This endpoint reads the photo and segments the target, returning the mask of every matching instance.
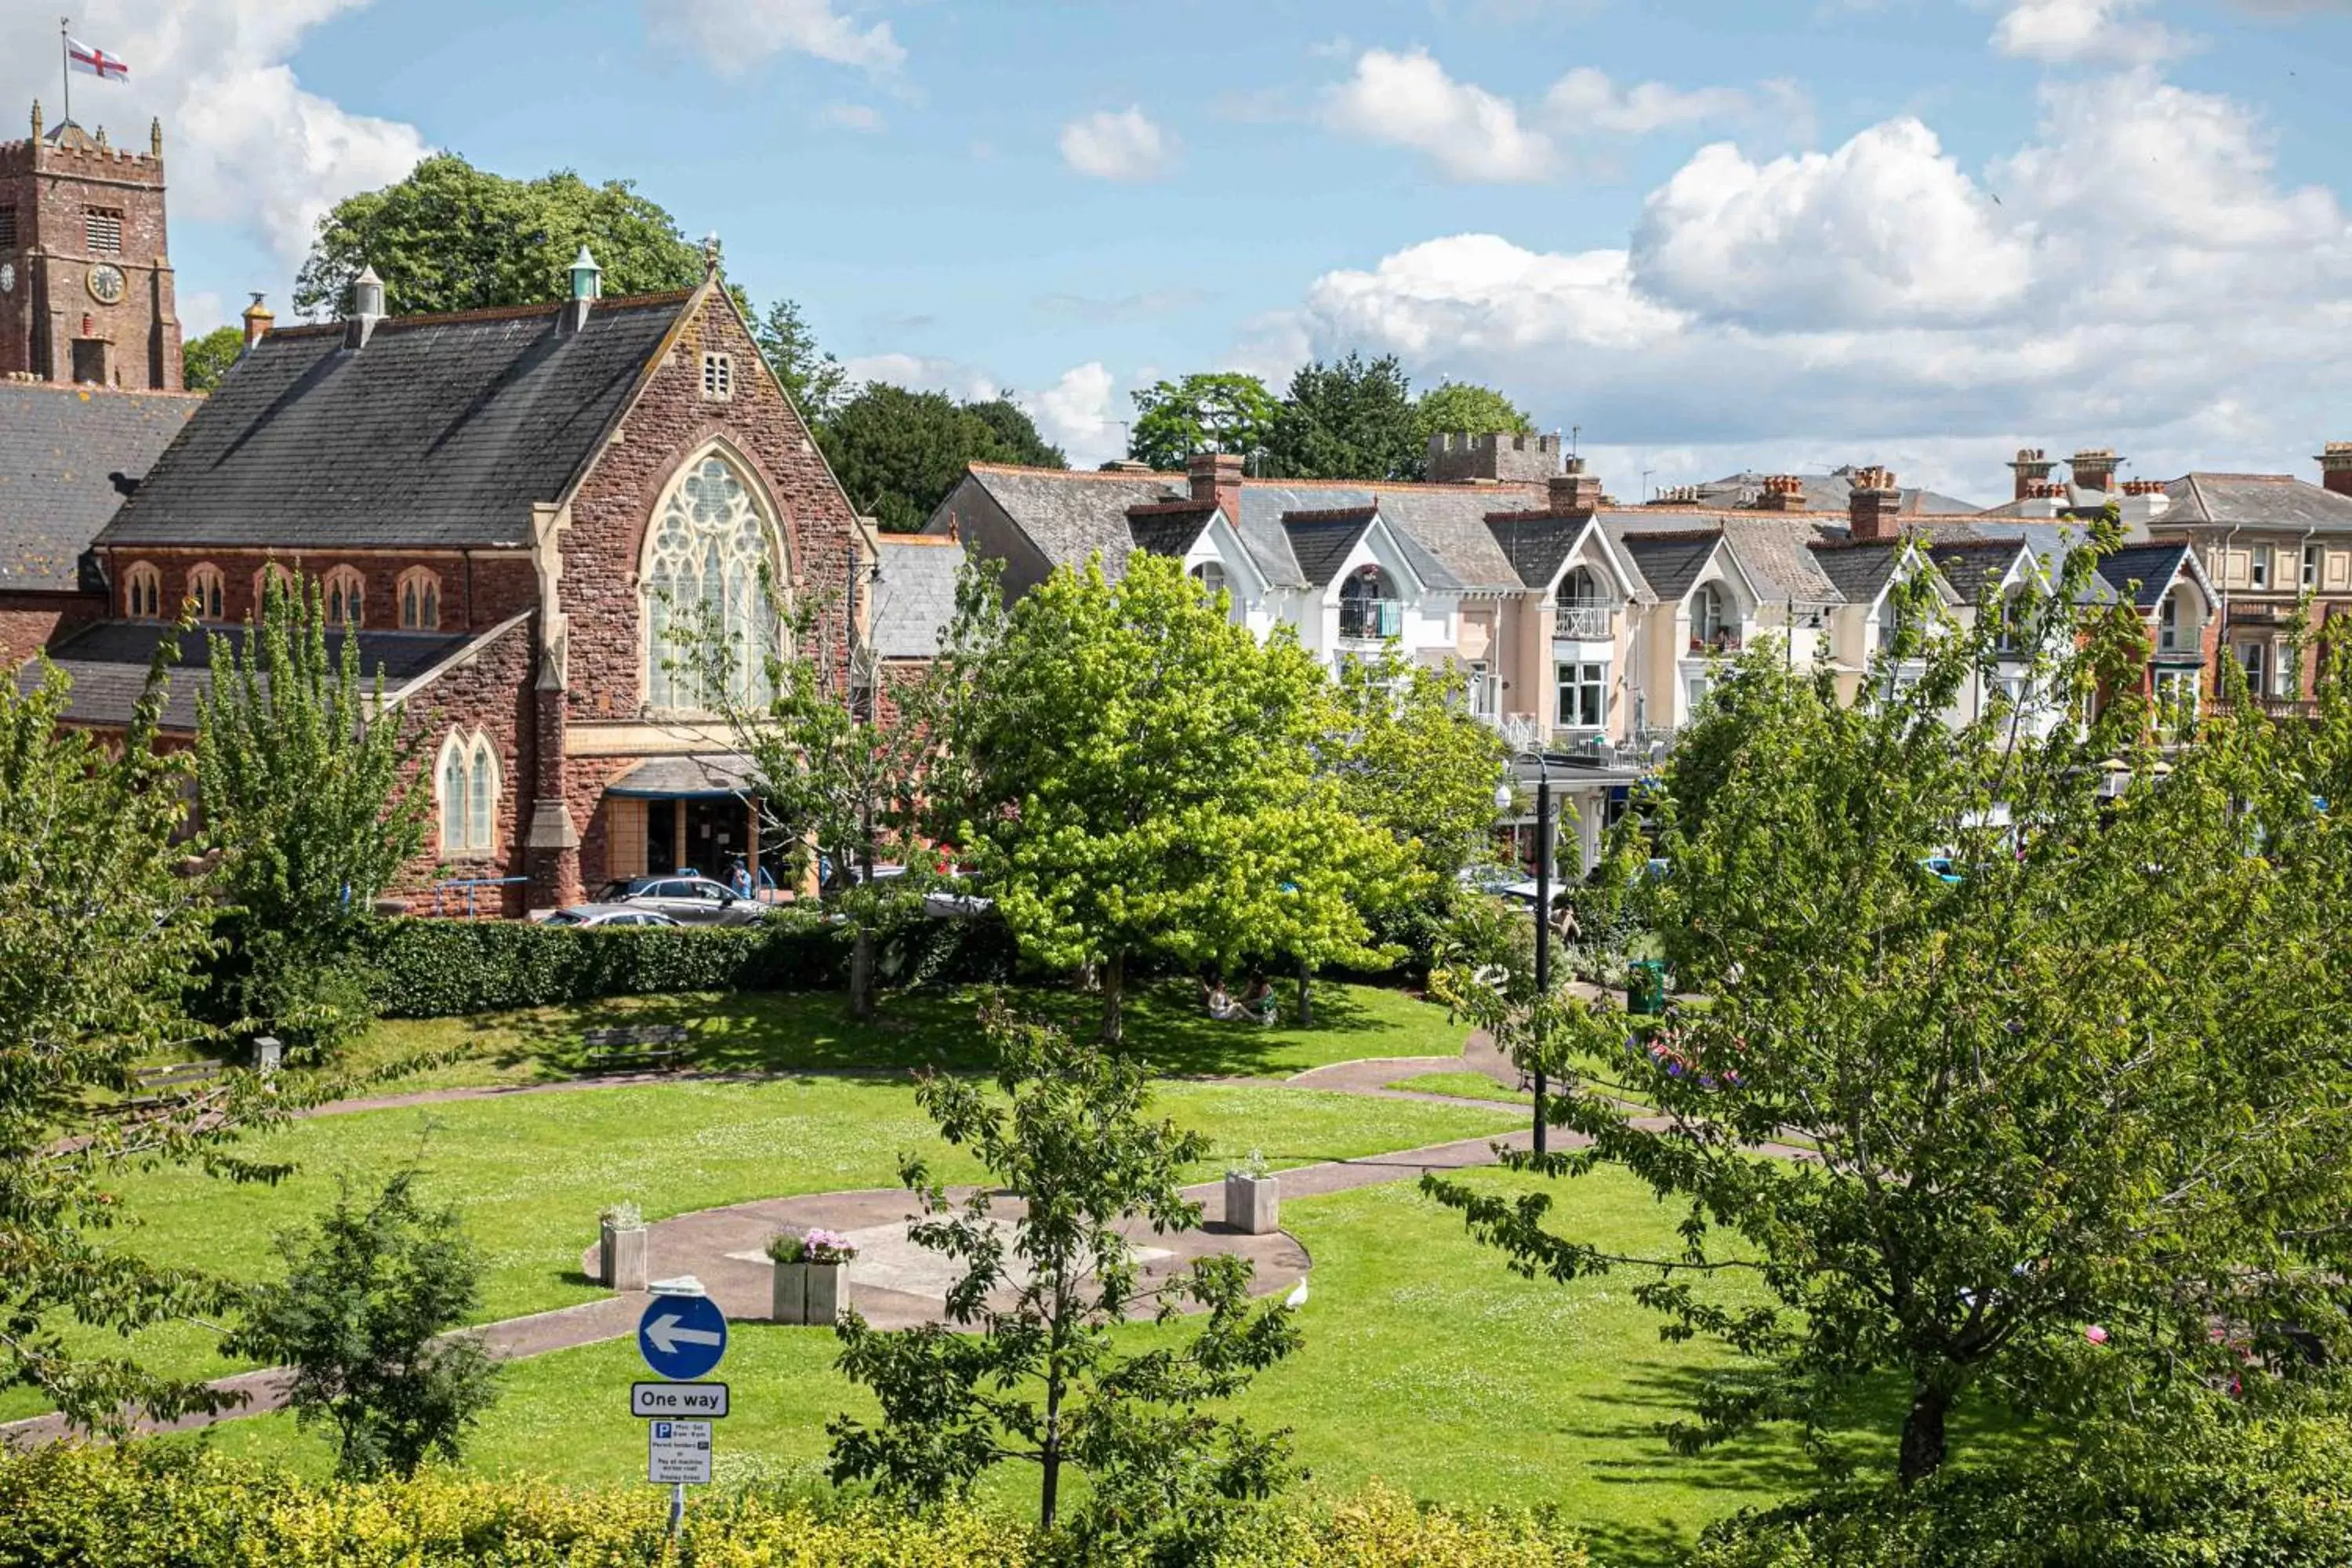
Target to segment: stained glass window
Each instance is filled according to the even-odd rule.
[[[660,509],[648,544],[645,583],[648,708],[671,710],[707,710],[719,693],[705,691],[705,676],[719,673],[728,700],[763,705],[771,695],[766,661],[780,651],[780,624],[769,594],[776,562],[772,524],[755,494],[729,462],[714,454],[691,463]]]

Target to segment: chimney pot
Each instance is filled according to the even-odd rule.
[[[2323,486],[2333,493],[2352,496],[2352,441],[2330,441],[2326,443],[2318,458],[2321,467]]]
[[[1853,472],[1849,508],[1849,537],[1856,542],[1885,542],[1894,540],[1898,532],[1902,497],[1894,473],[1880,466],[1860,468]]]
[[[1767,476],[1764,480],[1763,490],[1756,503],[1758,510],[1775,511],[1802,510],[1804,504],[1804,487],[1801,478],[1795,475],[1780,474]]]
[[[1567,459],[1564,472],[1550,477],[1547,482],[1549,511],[1554,516],[1589,515],[1602,503],[1602,486],[1599,478],[1587,472],[1585,460],[1580,458]]]
[[[1218,452],[1195,453],[1188,459],[1187,471],[1191,497],[1195,501],[1213,504],[1223,511],[1229,522],[1237,525],[1240,520],[1240,503],[1244,464],[1241,455]]]
[[[242,314],[245,350],[249,353],[268,332],[274,324],[274,315],[266,305],[264,293],[253,292],[250,303]]]
[[[2044,448],[2019,448],[2014,459],[2009,464],[2014,474],[2014,500],[2032,499],[2037,493],[2035,486],[2049,479],[2055,468],[2056,464],[2047,458]]]
[[[2104,493],[2113,489],[2116,473],[2124,459],[2118,458],[2112,448],[2084,448],[2074,453],[2070,460],[2072,481],[2077,489]]]

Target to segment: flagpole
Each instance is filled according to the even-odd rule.
[[[71,123],[70,104],[69,17],[60,17],[60,49],[61,80],[64,108],[63,122]]]

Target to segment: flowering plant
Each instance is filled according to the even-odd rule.
[[[856,1255],[856,1247],[840,1234],[820,1228],[813,1228],[804,1235],[779,1234],[769,1243],[768,1255],[776,1263],[840,1264],[847,1262]]]

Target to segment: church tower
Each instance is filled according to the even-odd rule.
[[[182,342],[166,244],[163,141],[160,124],[152,125],[147,153],[112,148],[102,127],[93,134],[68,120],[44,132],[41,108],[34,103],[30,140],[0,143],[0,376],[133,390],[182,390]]]

